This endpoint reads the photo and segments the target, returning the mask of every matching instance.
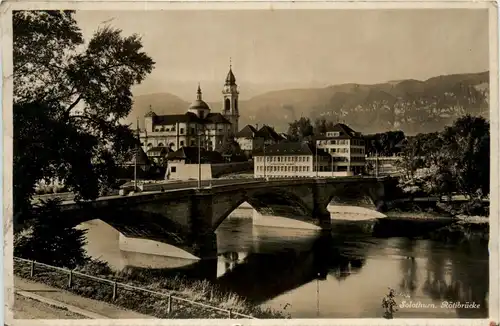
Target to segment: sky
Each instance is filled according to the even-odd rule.
[[[209,90],[206,100],[219,100],[221,87],[228,70],[230,57],[242,98],[247,98],[269,90],[292,88],[322,87],[342,83],[375,83],[409,78],[423,80],[442,74],[465,73],[487,71],[489,66],[488,11],[483,9],[337,10],[194,10],[134,11],[78,11],[75,17],[85,36],[88,40],[96,29],[107,25],[121,29],[124,35],[138,34],[142,37],[144,49],[156,62],[154,70],[143,83],[134,89],[135,95],[162,92],[169,92],[183,97],[194,96],[198,81]]]

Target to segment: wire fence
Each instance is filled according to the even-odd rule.
[[[17,257],[14,257],[14,262],[19,262],[18,267],[24,266],[29,269],[29,277],[32,278],[36,275],[43,273],[44,268],[46,270],[58,272],[56,278],[56,283],[61,284],[65,279],[67,287],[71,289],[78,280],[82,279],[93,282],[97,286],[104,284],[109,285],[109,290],[111,293],[111,300],[114,301],[118,299],[119,295],[119,290],[124,290],[140,292],[167,299],[166,311],[167,315],[173,313],[176,306],[182,309],[186,304],[212,310],[222,317],[229,318],[258,319],[252,316],[233,311],[229,309],[224,309],[207,304],[184,298],[168,293],[160,292],[107,279],[82,273],[74,270],[53,266],[38,262]],[[174,304],[177,303],[183,303],[182,305]]]

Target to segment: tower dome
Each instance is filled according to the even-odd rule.
[[[146,113],[144,117],[149,118],[149,117],[153,117],[157,116],[155,112],[152,110],[152,106],[150,104],[149,109],[150,110]]]
[[[197,94],[197,99],[193,102],[192,103],[188,109],[188,113],[189,112],[195,113],[198,117],[203,118],[209,113],[210,109],[207,103],[202,100],[202,94],[201,90],[200,85],[198,85]]]

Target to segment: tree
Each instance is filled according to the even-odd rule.
[[[34,215],[29,220],[31,224],[21,232],[16,233],[14,240],[14,255],[20,257],[48,264],[72,269],[79,265],[83,265],[88,259],[83,248],[86,242],[85,238],[86,230],[75,229],[72,221],[64,217],[61,213],[58,200],[49,200],[36,210],[30,212]]]
[[[401,153],[401,158],[397,163],[399,167],[403,170],[406,180],[413,180],[415,176],[415,173],[418,169],[423,167],[423,161],[420,155],[420,146],[421,146],[419,138],[410,138],[404,147]]]
[[[382,156],[391,156],[399,152],[399,148],[396,147],[401,141],[405,139],[405,135],[403,131],[387,131],[387,132],[370,135],[365,136],[367,147],[366,153],[372,155],[376,153]]]
[[[136,35],[121,37],[121,31],[107,27],[98,29],[86,46],[71,11],[14,11],[13,18],[14,106],[13,110],[14,128],[14,217],[28,217],[31,199],[36,185],[40,180],[61,179],[68,189],[76,193],[77,199],[93,199],[97,197],[101,188],[114,182],[117,162],[138,143],[129,127],[119,122],[130,113],[132,106],[131,86],[141,82],[154,68],[154,62],[142,49],[141,39]]]
[[[223,142],[223,146],[218,150],[223,156],[230,157],[231,161],[246,161],[247,159],[239,144],[234,137],[230,136],[225,138]]]
[[[319,118],[315,120],[314,129],[314,134],[317,135],[322,135],[326,134],[326,131],[332,129],[335,124],[333,121],[327,120],[324,118]]]
[[[288,132],[287,133],[290,139],[291,140],[295,141],[299,141],[305,138],[306,137],[315,135],[314,134],[314,129],[309,118],[302,117],[298,120],[296,120],[289,124]]]
[[[456,120],[452,126],[446,128],[442,134],[444,146],[441,151],[449,169],[456,183],[456,188],[458,192],[472,199],[479,199],[489,194],[490,172],[490,127],[488,122],[482,117],[475,117],[468,115]]]

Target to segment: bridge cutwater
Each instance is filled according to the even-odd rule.
[[[63,211],[77,224],[96,218],[109,224],[127,237],[140,238],[163,242],[180,248],[200,258],[212,257],[216,252],[216,243],[215,230],[231,212],[246,201],[261,214],[287,217],[314,224],[328,230],[331,225],[331,215],[327,208],[330,203],[345,204],[352,203],[353,199],[361,200],[374,210],[382,210],[384,206],[386,182],[384,178],[362,177],[337,177],[335,178],[310,178],[225,180],[220,183],[214,182],[211,186],[198,188],[184,186],[177,184],[174,189],[140,193],[127,196],[116,196],[102,197],[94,201],[84,202],[65,201],[61,205]]]

